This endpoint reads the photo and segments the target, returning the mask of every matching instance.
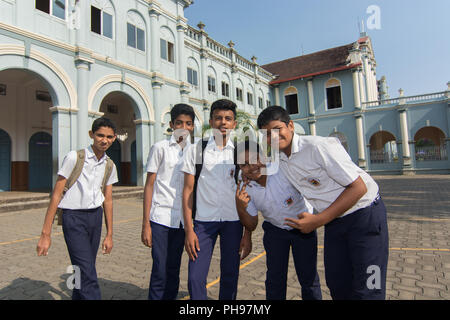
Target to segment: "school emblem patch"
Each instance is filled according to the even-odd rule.
[[[291,196],[284,201],[284,206],[287,207],[291,206],[293,203],[294,202],[292,196]]]
[[[320,185],[320,181],[319,179],[311,178],[309,179],[308,180],[308,181],[311,185],[316,186],[316,187]]]

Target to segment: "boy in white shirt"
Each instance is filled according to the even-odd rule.
[[[308,234],[303,234],[298,230],[284,224],[286,217],[296,218],[299,212],[313,212],[313,208],[291,184],[280,170],[271,175],[263,174],[261,169],[266,166],[261,161],[262,155],[259,150],[259,145],[255,142],[248,140],[238,145],[238,154],[245,153],[245,163],[239,164],[242,176],[250,180],[236,190],[236,205],[241,222],[249,231],[254,231],[258,222],[258,210],[262,214],[265,220],[262,226],[264,230],[263,242],[266,253],[267,270],[265,283],[267,300],[285,300],[286,296],[289,255],[291,247],[297,276],[301,286],[303,300],[322,300],[319,277],[317,271],[317,235],[315,230]]]
[[[78,267],[80,272],[80,287],[73,289],[72,300],[98,300],[102,298],[98,282],[95,264],[102,230],[102,214],[104,208],[105,221],[107,232],[102,245],[103,254],[109,254],[113,246],[112,236],[113,230],[112,224],[113,220],[112,185],[118,181],[116,168],[113,164],[111,173],[102,193],[102,182],[105,178],[105,169],[109,160],[106,151],[116,139],[116,127],[108,118],[99,118],[94,121],[89,135],[93,140],[93,144],[84,150],[85,155],[83,167],[80,176],[70,189],[63,195],[67,180],[76,166],[78,155],[77,151],[70,151],[64,159],[62,166],[58,172],[58,176],[46,214],[40,239],[37,246],[37,256],[47,255],[51,244],[51,229],[57,208],[62,208],[62,226],[65,240],[69,253],[72,265]]]
[[[233,160],[235,147],[230,138],[230,131],[236,127],[236,104],[226,99],[222,99],[214,102],[211,107],[210,116],[210,126],[216,130],[217,135],[212,135],[204,149],[203,156],[197,152],[202,146],[203,141],[193,144],[189,149],[186,155],[182,170],[185,174],[183,194],[183,205],[184,225],[186,234],[185,247],[190,259],[188,270],[188,287],[191,299],[196,300],[207,300],[206,280],[214,247],[218,235],[220,235],[221,265],[219,300],[236,300],[240,258],[239,250],[243,252],[241,259],[248,255],[251,245],[250,235],[246,232],[242,236],[243,230],[236,209],[235,199],[236,183],[234,177],[236,166]],[[196,164],[202,163],[203,157],[203,163],[196,188],[196,204],[195,221],[193,221],[194,193],[195,177],[197,172]]]
[[[184,175],[181,169],[185,152],[190,145],[193,136],[195,116],[193,108],[186,104],[176,104],[171,110],[170,128],[174,131],[170,139],[157,142],[150,149],[147,165],[147,177],[144,189],[144,207],[141,239],[145,246],[152,247],[152,257],[153,263],[150,281],[148,300],[176,300],[179,288],[179,278],[181,259],[184,246],[185,233],[182,224],[182,195],[184,180]]]
[[[314,136],[300,136],[294,133],[294,126],[287,111],[280,106],[271,106],[262,111],[257,120],[258,128],[263,130],[269,145],[275,140],[274,145],[279,144],[281,169],[289,180],[313,206],[319,212],[313,215],[307,212],[299,213],[298,218],[286,218],[287,225],[307,233],[325,225],[324,246],[324,260],[326,281],[333,299],[385,299],[387,266],[389,250],[386,209],[378,193],[379,189],[375,181],[363,170],[354,164],[348,154],[337,139]]]

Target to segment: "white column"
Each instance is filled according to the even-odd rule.
[[[367,99],[366,92],[363,79],[362,69],[360,67],[358,70],[359,83],[360,91],[361,103],[367,102],[368,101]]]
[[[315,111],[314,96],[313,86],[313,82],[312,80],[308,80],[307,83],[308,94],[309,108],[309,114],[311,115],[315,115]]]
[[[363,120],[361,115],[357,115],[356,118],[357,141],[358,149],[358,164],[361,168],[366,166],[365,147],[364,135],[363,126]]]
[[[77,94],[78,98],[77,131],[77,149],[82,149],[88,146],[90,141],[88,133],[90,128],[89,127],[89,116],[88,103],[87,99],[89,91],[88,87],[89,81],[89,77],[90,63],[82,59],[77,59],[75,63],[76,63],[77,73]]]
[[[312,136],[316,136],[317,135],[316,130],[316,121],[310,121],[309,124],[310,129],[310,133]]]
[[[402,141],[402,148],[404,164],[409,165],[411,160],[411,156],[410,152],[409,141],[408,129],[407,118],[406,109],[403,109],[399,110],[400,114],[399,113],[400,118],[400,122]]]
[[[354,96],[354,104],[355,108],[359,109],[361,108],[361,104],[359,86],[359,73],[357,69],[353,69],[355,70],[352,70],[353,90]]]
[[[152,5],[149,10],[150,20],[150,42],[151,46],[150,47],[151,65],[150,69],[155,72],[159,71],[160,67],[160,45],[159,26],[158,19],[159,15],[159,11]],[[184,47],[184,42],[183,45]]]
[[[279,88],[279,86],[276,86],[275,89],[275,105],[280,106]]]
[[[186,25],[180,22],[177,25],[177,38],[178,46],[177,44],[178,59],[177,64],[178,62],[178,80],[182,82],[186,82],[186,66],[184,54],[184,47],[185,49],[184,40]]]

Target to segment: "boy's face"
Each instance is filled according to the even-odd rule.
[[[239,164],[239,166],[242,172],[242,175],[246,177],[251,180],[255,180],[259,179],[262,175],[261,168],[264,167],[264,163],[263,165],[260,160],[257,152],[252,152],[247,150],[246,152],[245,150],[245,163],[243,164]]]
[[[101,127],[95,132],[89,131],[89,136],[90,134],[91,139],[93,139],[93,148],[101,152],[106,152],[106,151],[112,144],[115,140],[116,138],[116,134],[115,134],[113,129],[109,127]]]
[[[189,134],[192,135],[194,130],[194,122],[192,118],[188,115],[184,114],[180,114],[175,120],[172,124],[172,121],[169,123],[171,128],[174,130],[174,135],[177,141],[178,142],[186,138]]]
[[[272,138],[278,140],[278,144],[280,151],[285,152],[290,148],[292,140],[294,133],[294,124],[290,120],[288,125],[284,122],[277,120],[272,120],[266,125],[261,128],[266,130],[266,134],[262,133],[266,136],[268,145],[271,146]]]
[[[227,130],[235,129],[237,123],[235,119],[234,114],[232,110],[214,110],[213,114],[210,120],[209,121],[210,126],[214,129],[218,129],[224,137],[226,136],[227,132]]]

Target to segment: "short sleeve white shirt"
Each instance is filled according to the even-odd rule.
[[[293,138],[291,155],[289,158],[283,153],[280,154],[280,166],[288,179],[303,195],[313,206],[317,211],[321,212],[330,206],[344,190],[346,186],[352,183],[360,176],[368,188],[366,194],[351,208],[342,214],[341,217],[360,209],[369,206],[377,196],[379,189],[377,184],[365,171],[354,164],[350,157],[337,138],[331,137],[309,136],[301,136],[294,134]]]
[[[235,201],[236,183],[234,177],[234,172],[235,168],[234,161],[234,145],[230,138],[224,148],[219,148],[215,141],[214,136],[211,136],[205,149],[203,157],[204,161],[197,186],[197,201],[196,205],[197,209],[195,220],[208,222],[213,221],[236,221],[240,219],[237,213]],[[197,151],[198,143],[202,144],[201,140],[196,143],[191,145],[187,153],[183,164],[182,171],[195,176],[196,170],[195,163],[201,163],[201,159],[197,159]]]
[[[148,158],[146,168],[147,172],[156,173],[156,177],[153,192],[150,213],[150,220],[156,223],[172,228],[178,228],[183,221],[182,216],[182,196],[184,181],[184,174],[181,170],[183,163],[184,155],[190,144],[190,139],[186,139],[187,142],[184,148],[180,147],[173,135],[170,139],[157,142],[151,147]]]
[[[98,208],[104,203],[104,196],[101,190],[106,164],[107,157],[106,152],[100,160],[98,160],[91,146],[87,147],[85,150],[85,159],[82,171],[78,179],[73,185],[65,194],[58,206],[59,208],[77,210]],[[62,165],[57,174],[67,179],[69,178],[75,166],[77,159],[77,151],[71,151],[66,156],[63,161]],[[105,185],[110,185],[118,182],[117,171],[114,164],[110,177]]]
[[[268,175],[265,188],[252,180],[246,188],[246,190],[251,199],[247,207],[247,211],[251,216],[256,216],[259,210],[266,221],[277,227],[288,230],[293,228],[285,224],[285,218],[297,218],[298,213],[305,212],[313,213],[313,207],[303,197],[298,191],[287,179],[280,169],[278,172],[272,175]]]

